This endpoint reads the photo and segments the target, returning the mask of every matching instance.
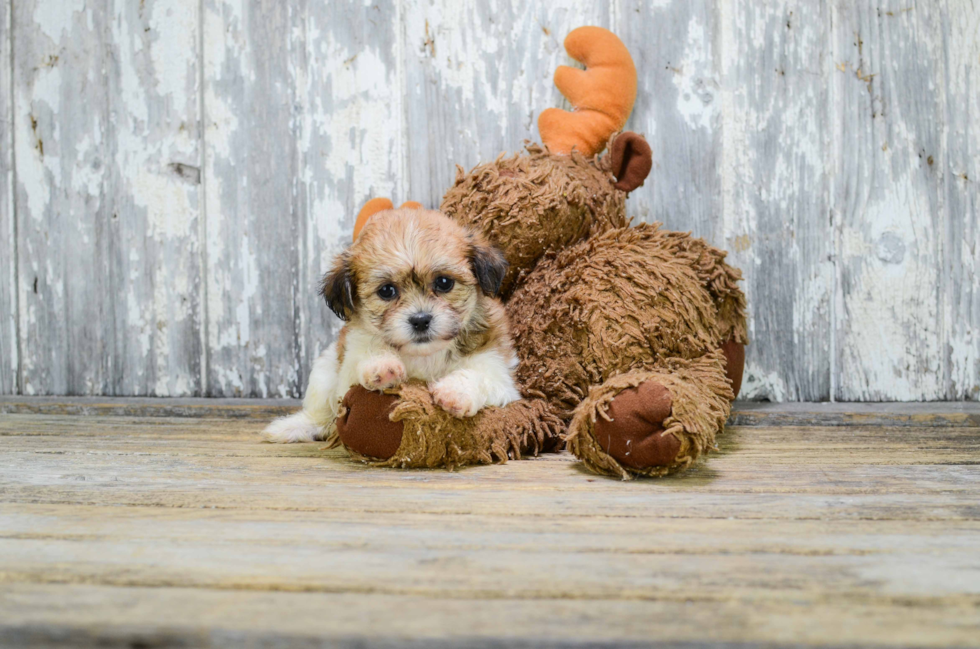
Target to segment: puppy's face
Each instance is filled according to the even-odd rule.
[[[352,247],[340,256],[324,280],[323,293],[328,305],[339,317],[377,335],[402,354],[420,356],[442,351],[452,345],[460,334],[479,325],[484,312],[481,302],[497,295],[507,267],[502,254],[474,233],[467,230],[437,211],[400,209],[378,213],[371,218]]]

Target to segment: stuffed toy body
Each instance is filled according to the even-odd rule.
[[[630,113],[636,92],[636,72],[627,49],[611,32],[594,26],[574,30],[564,42],[569,55],[585,64],[586,70],[559,67],[554,82],[576,108],[573,113],[550,108],[540,115],[539,128],[545,146],[527,145],[525,153],[461,171],[442,202],[441,211],[480,232],[503,251],[510,265],[502,289],[519,359],[517,378],[524,398],[503,408],[489,408],[468,419],[454,418],[435,406],[425,387],[409,383],[389,394],[371,393],[357,386],[348,393],[338,425],[338,440],[356,455],[386,466],[413,467],[455,466],[500,461],[567,447],[592,471],[624,477],[663,475],[686,467],[713,447],[740,386],[746,340],[745,298],[736,284],[741,274],[724,262],[725,253],[685,233],[663,231],[657,224],[630,225],[625,209],[627,193],[642,185],[652,166],[652,151],[640,135],[619,132]]]

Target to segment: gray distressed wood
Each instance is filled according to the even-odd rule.
[[[291,4],[272,0],[207,0],[204,4],[204,89],[206,160],[204,172],[206,211],[208,394],[215,396],[296,396],[301,389],[297,324],[301,298],[298,249],[302,227],[299,135],[298,84],[303,82],[295,64],[305,45]]]
[[[946,395],[941,283],[942,226],[947,213],[943,200],[945,145],[942,134],[946,121],[943,90],[945,70],[940,9],[933,3],[919,3],[913,6],[895,0],[873,5],[839,3],[833,16],[836,75],[831,96],[840,133],[834,165],[835,238],[839,260],[835,322],[836,398],[841,400],[938,399]]]
[[[200,289],[197,176],[198,165],[197,0],[164,0],[91,4],[74,8],[42,0],[15,4],[16,137],[23,390],[24,394],[195,394],[200,392]]]
[[[19,368],[17,330],[16,283],[16,232],[14,202],[14,184],[12,102],[12,87],[11,70],[13,46],[11,39],[11,0],[4,0],[0,5],[0,394],[15,394],[18,390],[18,372]]]
[[[318,284],[338,253],[351,243],[355,215],[366,201],[377,196],[388,196],[399,204],[404,201],[406,151],[404,129],[402,81],[399,2],[387,1],[359,5],[312,1],[295,5],[303,14],[304,40],[298,101],[302,107],[300,146],[301,181],[300,204],[302,219],[299,252],[299,277],[297,299],[299,307],[299,383],[291,394],[301,394],[313,359],[332,342],[343,323],[331,313],[317,293]]]
[[[312,360],[335,337],[339,324],[316,295],[317,281],[349,239],[353,216],[366,199],[380,195],[437,205],[460,163],[465,169],[537,138],[536,117],[545,107],[566,104],[550,81],[556,66],[570,63],[561,41],[577,25],[612,26],[632,51],[639,70],[639,97],[628,127],[648,135],[656,161],[649,181],[628,200],[631,215],[693,233],[731,251],[730,261],[743,269],[750,306],[750,337],[743,397],[775,400],[980,399],[980,166],[980,8],[968,0],[927,3],[683,2],[679,0],[573,0],[466,5],[444,0],[363,4],[226,0],[191,0],[110,1],[6,0],[12,28],[0,27],[0,233],[0,393],[299,397]]]
[[[945,93],[946,147],[943,193],[947,218],[942,259],[944,303],[943,312],[948,370],[946,398],[980,400],[980,127],[980,3],[950,0],[942,4],[941,14],[945,71],[943,89]]]
[[[965,427],[980,428],[980,402],[857,403],[741,402],[734,403],[727,426],[777,427],[795,426],[879,426],[928,428],[937,427]],[[302,407],[299,399],[172,398],[108,397],[42,397],[0,396],[0,414],[66,415],[75,416],[227,418],[268,420],[296,412]]]
[[[719,22],[720,62],[723,89],[720,98],[724,136],[720,164],[724,168],[722,209],[711,216],[717,232],[713,243],[730,251],[729,262],[742,270],[751,313],[749,335],[752,342],[747,351],[742,398],[781,401],[817,401],[830,399],[830,336],[834,284],[833,239],[827,235],[830,228],[830,164],[832,149],[828,134],[832,127],[828,82],[832,73],[830,5],[826,2],[755,2],[722,3]]]
[[[22,390],[24,394],[97,394],[111,392],[108,367],[111,359],[111,303],[109,270],[111,201],[106,191],[110,167],[108,85],[104,64],[109,44],[110,14],[105,4],[64,3],[57,0],[13,1],[14,75],[14,131],[17,186],[16,195],[18,235],[19,303]]]
[[[690,232],[717,245],[724,245],[721,219],[723,194],[722,157],[723,133],[723,88],[720,68],[719,31],[722,25],[717,3],[707,0],[658,2],[654,0],[618,0],[615,4],[615,32],[621,37],[633,56],[637,68],[638,93],[633,112],[626,128],[645,135],[653,148],[654,166],[644,186],[631,194],[628,203],[629,213],[646,222],[660,221],[671,229]]]
[[[742,269],[751,306],[750,337],[761,343],[749,346],[742,395],[748,399],[795,400],[824,400],[830,397],[830,326],[834,276],[832,239],[826,235],[829,228],[828,170],[830,121],[827,86],[830,74],[830,15],[826,3],[706,3],[625,1],[617,3],[617,29],[636,59],[640,81],[636,108],[627,127],[645,134],[654,149],[655,166],[644,187],[630,195],[630,212],[646,221],[662,221],[668,228],[690,232],[730,251],[730,262]]]
[[[586,23],[609,27],[611,10],[607,2],[579,0],[540,3],[511,0],[497,4],[483,3],[466,4],[451,0],[409,1],[402,6],[402,46],[406,123],[407,197],[436,208],[455,178],[457,164],[466,169],[502,154],[520,151],[526,138],[538,142],[537,115],[547,107],[568,105],[553,84],[552,78],[557,65],[571,64],[562,44],[568,32]]]
[[[201,176],[198,0],[114,0],[111,4],[111,55],[107,62],[109,125],[106,135],[110,167],[104,190],[111,209],[106,211],[109,238],[107,291],[111,301],[111,318],[103,316],[103,337],[111,342],[106,392],[112,394],[165,396],[201,394],[202,324],[201,273]]]
[[[368,646],[414,638],[418,646],[605,646],[842,647],[975,646],[980,633],[980,437],[975,427],[822,426],[730,428],[719,440],[719,448],[684,475],[626,483],[585,473],[569,453],[456,471],[407,471],[371,468],[321,444],[274,445],[258,443],[261,420],[11,415],[0,419],[0,646],[294,646]]]

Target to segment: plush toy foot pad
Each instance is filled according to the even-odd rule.
[[[434,403],[432,396],[423,382],[413,380],[400,386],[390,394],[367,390],[359,385],[350,389],[343,400],[343,415],[338,418],[336,426],[338,439],[353,455],[374,465],[402,468],[453,468],[476,464],[488,464],[556,450],[562,441],[563,422],[544,400],[538,399],[523,399],[502,407],[487,407],[472,417],[456,418]]]
[[[391,421],[390,416],[399,399],[398,395],[366,390],[363,386],[357,385],[347,392],[343,400],[344,414],[337,419],[336,426],[338,436],[346,447],[363,456],[386,461],[395,454],[401,444],[403,432],[403,425],[401,421]]]
[[[595,439],[603,450],[623,465],[635,469],[642,469],[672,465],[682,447],[679,439],[671,434],[664,434],[663,422],[671,415],[672,401],[670,393],[664,386],[654,381],[647,381],[635,387],[624,390],[609,403],[606,413],[611,421],[601,417],[597,418],[594,429]]]

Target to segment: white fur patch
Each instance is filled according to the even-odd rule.
[[[379,390],[415,378],[426,381],[438,405],[457,417],[470,417],[486,406],[503,406],[520,398],[512,374],[517,362],[513,357],[506,358],[495,348],[460,358],[444,350],[427,356],[398,356],[381,338],[354,327],[349,327],[342,361],[338,367],[336,344],[329,347],[314,363],[303,404],[303,411],[292,416],[275,420],[261,433],[266,440],[279,443],[305,442],[326,439],[333,431],[343,398],[350,388],[359,383],[369,390]]]
[[[263,430],[261,434],[266,441],[277,443],[287,443],[310,442],[324,439],[322,431],[304,410],[290,416],[276,419]]]

